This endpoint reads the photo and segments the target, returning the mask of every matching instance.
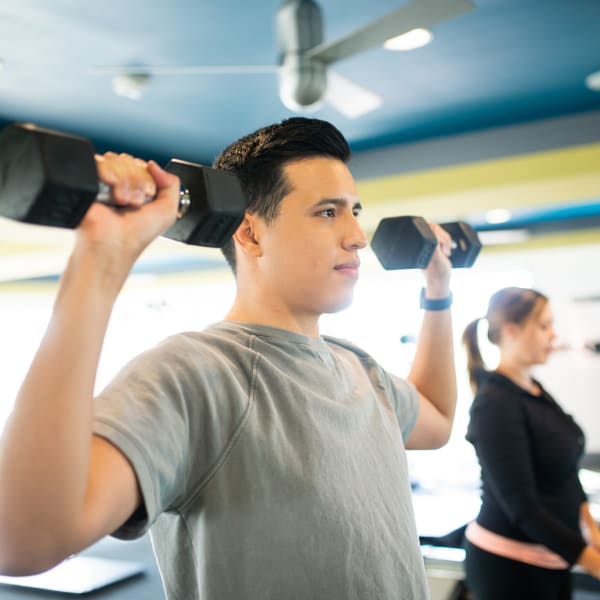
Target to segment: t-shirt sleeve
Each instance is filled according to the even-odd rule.
[[[115,535],[119,537],[130,538],[140,535],[151,525],[159,514],[175,504],[189,469],[189,427],[187,423],[187,408],[177,376],[177,366],[168,361],[161,361],[159,352],[148,351],[131,361],[100,394],[95,400],[94,433],[106,439],[119,449],[131,463],[136,474],[141,491],[144,505]]]
[[[203,356],[184,339],[172,338],[133,359],[96,398],[94,414],[94,433],[106,439],[120,450],[132,465],[138,479],[144,506],[113,535],[127,539],[142,535],[154,522],[161,513],[175,510],[200,488],[213,467],[219,460],[243,413],[243,407],[222,400],[240,396],[239,390],[234,389],[236,382],[231,378],[217,376],[216,372],[220,369],[219,359],[209,354]]]
[[[414,385],[406,379],[401,378],[380,368],[383,382],[393,407],[402,433],[403,441],[406,443],[416,423],[419,410],[419,398],[418,393]]]
[[[352,352],[359,360],[368,373],[371,383],[375,385],[391,403],[394,412],[399,425],[404,443],[407,441],[416,423],[419,411],[419,395],[413,384],[407,380],[386,371],[375,359],[362,349],[347,340],[329,336],[325,336],[327,340]]]

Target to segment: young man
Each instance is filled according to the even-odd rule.
[[[78,230],[75,246],[62,280],[51,322],[21,390],[0,444],[0,571],[16,574],[43,570],[110,533],[126,538],[141,535],[149,526],[168,599],[426,598],[427,588],[411,504],[405,448],[436,448],[447,442],[453,418],[456,392],[450,310],[426,311],[408,382],[386,372],[369,356],[351,343],[320,336],[319,317],[349,306],[359,274],[359,252],[368,243],[358,218],[361,209],[352,177],[346,165],[350,150],[340,132],[327,122],[296,117],[256,132],[227,147],[215,165],[237,173],[250,200],[247,213],[225,253],[236,274],[237,294],[226,318],[203,331],[175,335],[130,362],[94,402],[92,396],[100,348],[114,300],[141,250],[175,220],[179,182],[154,164],[112,154],[97,159],[100,177],[113,186],[115,202],[133,208],[122,212],[94,204]],[[450,239],[436,226],[440,246],[425,273],[427,299],[449,297]],[[155,201],[142,205],[144,197],[156,194]]]

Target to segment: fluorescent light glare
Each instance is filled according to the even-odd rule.
[[[410,50],[425,46],[431,42],[433,38],[433,34],[429,30],[422,28],[418,28],[409,31],[401,35],[391,38],[384,42],[384,47],[387,49],[397,51],[403,51]]]
[[[600,91],[600,69],[588,75],[585,79],[585,84],[590,90],[595,91]]]
[[[510,220],[512,215],[510,210],[506,209],[494,209],[487,212],[485,216],[486,221],[491,224],[497,224],[504,223]]]
[[[483,246],[508,245],[522,243],[527,241],[530,239],[530,235],[528,231],[523,229],[515,229],[511,230],[479,231],[478,236]]]

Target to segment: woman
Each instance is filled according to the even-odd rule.
[[[486,370],[477,339],[478,318],[466,327],[462,340],[467,350],[469,377],[475,393],[466,439],[473,444],[481,467],[482,502],[479,515],[466,529],[466,582],[475,600],[514,599],[564,600],[571,598],[570,566],[577,563],[596,577],[600,577],[600,531],[590,512],[587,500],[578,478],[578,463],[584,451],[584,436],[582,430],[532,375],[532,366],[547,362],[555,336],[551,309],[547,298],[537,291],[509,286],[492,294],[487,312],[488,339],[500,349],[499,365],[492,371]]]

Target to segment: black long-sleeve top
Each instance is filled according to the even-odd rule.
[[[482,371],[478,375],[478,389],[470,411],[470,420],[466,437],[474,446],[481,469],[481,507],[477,520],[480,525],[498,534],[521,541],[543,544],[561,556],[572,566],[586,545],[579,528],[580,506],[587,499],[578,477],[578,464],[584,450],[585,441],[583,432],[570,415],[566,414],[547,391],[536,381],[542,392],[540,396],[532,395],[507,378],[495,372]]]

